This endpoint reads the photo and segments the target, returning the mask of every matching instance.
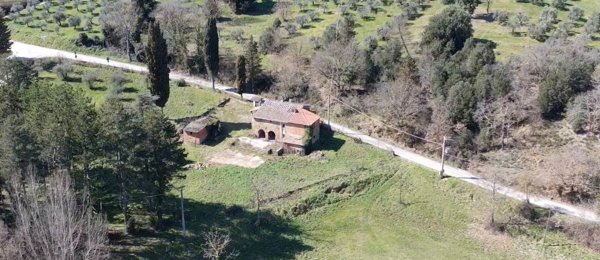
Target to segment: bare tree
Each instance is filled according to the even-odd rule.
[[[131,54],[132,37],[137,25],[138,18],[135,6],[132,1],[121,0],[115,2],[107,1],[100,15],[100,23],[102,28],[115,31],[117,36],[120,38],[122,44],[126,45],[126,50],[129,61],[132,61]]]
[[[237,257],[239,253],[235,250],[232,250],[228,248],[232,240],[230,235],[227,231],[214,227],[213,227],[208,231],[203,233],[202,235],[205,241],[205,242],[202,246],[204,252],[203,254],[204,258],[213,260],[224,259],[233,259]]]
[[[30,171],[25,184],[18,178],[13,178],[10,183],[12,207],[16,217],[15,226],[10,238],[5,240],[5,244],[0,251],[0,255],[13,254],[8,259],[107,259],[109,255],[107,248],[106,225],[103,217],[93,212],[87,193],[79,199],[72,187],[71,181],[68,173],[64,171],[58,172],[47,178],[47,184],[42,184],[36,179],[35,174]],[[0,231],[0,241],[2,235]]]
[[[273,67],[274,75],[276,75],[276,81],[275,85],[276,91],[280,98],[284,100],[292,98],[304,98],[307,94],[309,86],[309,75],[306,73],[307,69],[305,64],[307,64],[307,59],[294,49],[288,47],[283,55],[279,56],[275,59],[273,59]]]
[[[184,65],[188,57],[188,45],[193,39],[194,33],[204,19],[201,10],[194,4],[187,4],[180,0],[177,0],[159,4],[153,15],[160,22],[161,28],[167,41],[167,45],[170,53],[174,54],[176,61],[179,65]]]
[[[538,179],[544,182],[540,184],[549,189],[549,192],[553,193],[571,202],[586,202],[592,199],[598,194],[597,183],[600,179],[600,174],[596,171],[600,165],[600,162],[593,152],[581,147],[570,147],[567,149],[550,154],[541,164],[537,173]]]
[[[274,10],[283,21],[288,21],[290,18],[292,10],[293,5],[291,1],[278,1],[275,6],[274,9],[276,10]]]
[[[331,44],[324,49],[316,53],[312,61],[312,66],[314,70],[329,86],[335,88],[332,90],[345,96],[353,85],[362,84],[366,77],[367,73],[367,69],[366,65],[367,61],[365,52],[359,47],[357,43],[353,41],[346,43],[337,41]]]

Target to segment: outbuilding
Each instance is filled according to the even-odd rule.
[[[183,130],[183,142],[187,144],[191,144],[196,145],[203,143],[209,135],[209,125],[213,122],[213,118],[206,116],[208,117],[203,117],[195,120],[188,124]]]

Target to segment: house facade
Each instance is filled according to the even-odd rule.
[[[259,138],[273,141],[281,144],[286,152],[305,152],[307,146],[314,143],[319,139],[320,129],[320,117],[307,109],[306,107],[300,104],[276,101],[265,101],[260,105],[252,110],[252,129],[254,134]]]

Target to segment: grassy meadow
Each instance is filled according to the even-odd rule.
[[[103,103],[107,95],[111,94],[113,86],[112,80],[114,75],[122,75],[126,80],[123,86],[122,93],[119,94],[120,99],[126,102],[136,102],[138,95],[149,92],[146,86],[146,76],[138,73],[124,72],[118,69],[106,67],[95,67],[73,64],[73,72],[69,73],[65,80],[60,79],[56,73],[51,70],[41,70],[39,76],[41,80],[51,82],[55,84],[68,84],[83,91],[98,108]],[[219,97],[211,93],[212,91],[189,86],[183,87],[178,87],[172,80],[171,85],[170,97],[164,109],[166,115],[173,120],[200,115],[206,112],[217,105],[220,101]],[[83,81],[84,76],[90,73],[95,74],[97,78],[91,87]]]
[[[198,258],[201,254],[201,234],[215,225],[230,232],[233,240],[231,248],[236,250],[243,259],[282,259],[287,258],[316,259],[510,259],[530,257],[549,258],[594,259],[595,255],[590,250],[571,244],[562,233],[548,232],[546,244],[559,244],[567,246],[547,247],[544,254],[541,240],[543,229],[536,226],[513,236],[495,233],[485,227],[492,201],[488,193],[455,179],[439,181],[435,172],[411,165],[389,154],[340,135],[327,135],[318,147],[325,157],[297,156],[292,155],[281,157],[262,155],[267,162],[256,169],[212,165],[200,170],[188,170],[185,179],[178,182],[174,186],[185,185],[184,192],[188,238],[182,242],[178,217],[173,217],[171,228],[163,232],[145,234],[140,238],[119,240],[112,246],[117,255],[127,259],[168,257],[172,259]],[[261,227],[255,226],[256,212],[253,202],[257,189],[263,202]],[[502,199],[500,212],[512,211],[517,203]],[[178,194],[174,191],[169,199],[174,211],[178,210]]]

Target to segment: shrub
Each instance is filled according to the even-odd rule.
[[[19,13],[22,9],[23,11],[23,5],[21,4],[13,4],[10,9],[10,13]]]
[[[296,22],[299,26],[300,28],[304,28],[307,24],[309,22],[309,18],[306,16],[305,15],[297,17]]]
[[[83,30],[87,31],[91,31],[93,28],[93,22],[92,17],[88,17],[90,18],[86,19],[85,26],[84,24]]]
[[[503,25],[507,25],[507,24],[509,20],[510,15],[508,12],[504,11],[496,11],[498,12],[494,13],[494,20],[499,22],[499,24]]]
[[[572,8],[568,15],[568,17],[569,21],[574,22],[578,21],[579,20],[583,17],[584,13],[584,12],[581,8],[577,7],[573,7],[575,8]]]
[[[290,36],[292,36],[296,34],[297,29],[296,25],[289,23],[283,28],[288,32],[289,37]]]
[[[369,19],[371,11],[369,6],[362,6],[358,11],[359,17],[364,20],[365,20]]]
[[[179,87],[186,87],[187,85],[187,81],[186,83],[185,79],[179,79],[175,81],[176,85]]]
[[[23,18],[23,24],[26,24],[24,25],[29,26],[32,21],[33,21],[33,17],[31,16],[27,16]]]
[[[61,80],[66,81],[68,78],[68,74],[74,71],[74,69],[72,65],[70,64],[59,64],[55,66],[54,66],[53,70],[56,74]]]
[[[319,17],[319,13],[316,11],[312,11],[308,13],[308,17],[309,17],[311,21],[316,21]]]
[[[558,9],[562,9],[561,10],[565,8],[565,0],[552,0],[551,4],[554,8]]]
[[[66,19],[65,13],[61,11],[57,11],[53,14],[53,18],[58,25],[60,26],[62,21]]]
[[[588,111],[587,112],[585,101],[583,96],[579,96],[570,104],[566,114],[566,119],[572,129],[576,133],[580,133],[584,132],[585,128],[587,115]]]
[[[91,90],[94,86],[94,84],[97,79],[97,74],[93,72],[88,72],[82,76],[82,82],[83,82],[88,85],[88,86]]]
[[[117,89],[121,89],[121,93],[122,92],[123,86],[128,80],[126,76],[123,74],[118,72],[111,75],[111,83],[113,87]]]
[[[546,30],[545,26],[541,24],[539,24],[531,23],[528,28],[528,35],[529,37],[538,41],[544,41],[546,36],[545,34]]]
[[[315,50],[319,49],[321,46],[321,42],[319,37],[312,36],[309,38],[309,42],[313,48]]]
[[[279,17],[276,17],[273,22],[272,27],[274,29],[275,29],[279,28],[282,24],[281,19],[280,21]]]
[[[269,29],[268,28],[260,37],[258,43],[258,51],[264,54],[271,53],[279,51],[281,43],[281,41],[277,30]]]
[[[591,88],[591,76],[595,66],[586,61],[581,61],[565,60],[557,65],[559,66],[554,70],[550,70],[548,74],[541,83],[538,98],[542,114],[545,118],[554,119],[561,116],[567,104],[574,95]]]
[[[76,28],[81,25],[81,18],[79,16],[73,15],[75,16],[71,16],[68,18],[68,22],[69,26]]]
[[[243,43],[244,39],[244,31],[242,29],[238,29],[231,32],[231,38],[238,43]]]
[[[559,21],[558,18],[558,13],[556,9],[554,8],[545,7],[542,12],[539,19],[541,24],[543,22],[550,23],[556,23]]]
[[[449,89],[447,101],[451,119],[457,123],[462,123],[466,125],[470,125],[474,122],[473,119],[473,115],[476,109],[477,100],[473,86],[468,83],[461,81],[456,84]]]

